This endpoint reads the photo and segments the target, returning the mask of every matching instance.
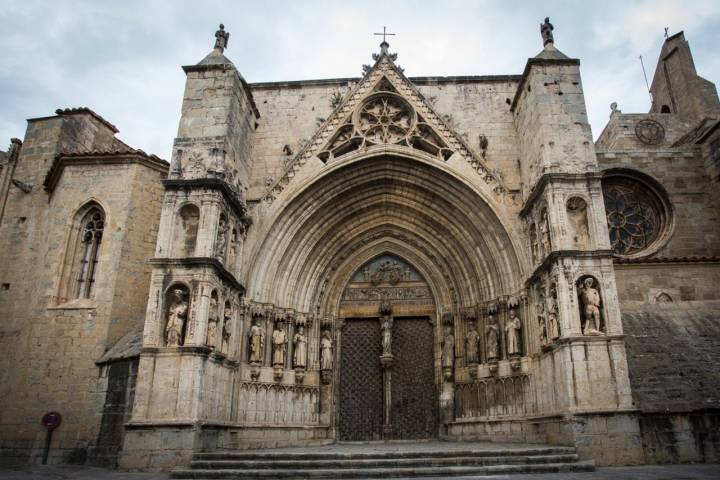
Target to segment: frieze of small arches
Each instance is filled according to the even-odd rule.
[[[628,169],[612,169],[605,172],[602,181],[603,196],[606,214],[611,247],[616,255],[623,258],[634,258],[651,255],[664,246],[671,236],[674,222],[672,205],[664,188],[653,178],[643,173]]]

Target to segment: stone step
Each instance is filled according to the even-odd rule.
[[[248,460],[244,459],[200,460],[194,460],[191,464],[192,469],[212,470],[221,469],[248,469],[252,470],[263,469],[341,469],[408,467],[466,466],[483,466],[509,464],[554,464],[574,462],[578,462],[578,455],[573,453],[566,454],[540,455],[515,455],[493,456],[476,455],[460,456],[425,456],[421,458],[362,458],[282,459]]]
[[[503,449],[463,449],[404,451],[367,451],[345,452],[323,452],[319,450],[315,452],[283,452],[280,448],[276,451],[265,451],[259,452],[251,450],[241,451],[218,451],[194,454],[194,460],[300,460],[363,459],[402,458],[431,458],[454,457],[479,457],[552,455],[573,454],[577,451],[573,447],[549,446],[547,447],[538,447]]]
[[[568,463],[526,464],[510,465],[413,467],[338,469],[334,468],[312,469],[289,468],[285,469],[227,469],[223,470],[205,469],[186,469],[173,471],[171,477],[178,479],[194,479],[198,480],[223,479],[284,478],[300,479],[323,478],[343,479],[348,478],[387,478],[431,476],[440,477],[483,475],[495,475],[529,473],[550,473],[590,471],[594,470],[594,462],[576,462]]]

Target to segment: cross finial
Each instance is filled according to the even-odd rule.
[[[668,38],[669,35],[668,34],[669,27],[665,27],[664,30],[665,31],[664,36],[666,38]]]
[[[381,33],[374,33],[374,35],[382,35],[383,37],[383,43],[387,43],[386,40],[386,36],[393,36],[397,34],[392,33],[388,33],[386,32],[386,28],[387,27],[383,26],[383,32]]]

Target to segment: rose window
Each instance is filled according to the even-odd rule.
[[[616,254],[624,256],[646,251],[659,237],[665,227],[663,208],[662,203],[652,191],[641,183],[628,178],[616,177],[611,177],[603,180],[603,191],[610,241],[612,248]]]
[[[371,96],[356,113],[356,125],[359,132],[370,142],[377,144],[397,143],[407,138],[414,129],[416,121],[415,112],[403,98],[394,94],[385,93]]]

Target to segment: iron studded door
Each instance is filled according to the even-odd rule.
[[[434,371],[434,356],[433,327],[428,318],[396,318],[393,327],[392,347],[394,358],[392,370],[391,409],[392,437],[396,439],[414,439],[431,438],[437,435],[438,411],[439,406]]]
[[[368,319],[347,319],[341,335],[339,412],[339,439],[345,441],[369,441],[382,439],[383,413],[383,390],[380,356],[382,352],[379,323],[377,317]]]

